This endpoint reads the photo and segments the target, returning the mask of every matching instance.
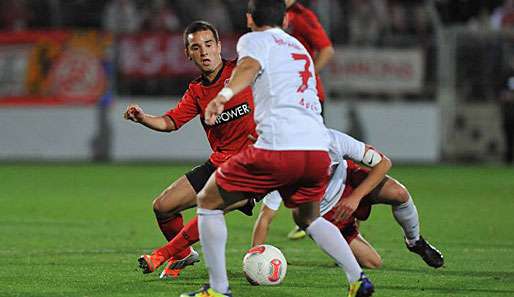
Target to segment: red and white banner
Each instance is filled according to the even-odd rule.
[[[416,93],[422,91],[425,68],[424,61],[424,55],[422,49],[391,49],[369,48],[341,47],[336,49],[336,53],[335,58],[330,67],[331,74],[330,78],[327,82],[333,90],[339,90],[343,92],[389,93]]]
[[[71,31],[26,31],[24,32],[10,32],[0,33],[0,105],[75,105],[94,104],[100,100],[104,95],[108,94],[109,84],[108,78],[111,61],[107,54],[107,49],[111,43],[111,35],[92,31],[75,32]]]
[[[142,34],[127,35],[120,37],[118,41],[118,53],[119,61],[118,70],[122,77],[143,78],[170,77],[185,76],[194,76],[200,74],[194,63],[188,60],[185,55],[183,38],[181,34],[157,33],[140,33]],[[223,51],[222,55],[226,58],[235,58],[236,36],[221,37]]]

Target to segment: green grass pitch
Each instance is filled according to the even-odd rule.
[[[196,289],[208,279],[203,263],[187,268],[178,280],[160,281],[157,274],[142,275],[136,268],[137,256],[165,243],[154,220],[151,204],[154,196],[189,168],[188,166],[98,165],[5,165],[0,165],[0,296],[177,296],[182,292]],[[397,166],[391,173],[409,188],[420,213],[422,234],[445,254],[446,266],[438,270],[430,269],[416,256],[408,252],[402,243],[402,233],[392,217],[388,206],[375,207],[370,219],[362,225],[362,232],[383,257],[383,269],[367,272],[377,288],[375,296],[467,296],[514,296],[514,169],[501,167],[422,166]],[[276,287],[252,287],[246,282],[241,270],[241,260],[250,243],[251,228],[255,219],[236,213],[228,215],[229,239],[227,248],[228,270],[234,296],[256,297],[261,296],[346,296],[346,285],[342,272],[308,239],[294,242],[286,240],[285,235],[293,225],[288,209],[283,209],[273,225],[269,242],[281,248],[290,263],[285,283]],[[188,211],[185,217],[190,218],[193,212]]]

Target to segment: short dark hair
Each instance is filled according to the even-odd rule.
[[[276,26],[281,27],[283,23],[284,15],[285,17],[286,8],[284,0],[249,0],[247,12],[252,15],[254,21],[257,26]]]
[[[199,21],[194,21],[188,25],[184,31],[183,35],[184,45],[187,49],[189,44],[188,37],[189,35],[200,31],[211,31],[214,37],[216,42],[219,42],[219,34],[216,28],[210,23],[205,21],[197,20]]]

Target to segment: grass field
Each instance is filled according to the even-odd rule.
[[[142,275],[136,268],[136,257],[164,243],[163,238],[156,226],[151,208],[151,201],[167,184],[187,170],[188,166],[96,165],[0,165],[0,258],[0,296],[178,296],[181,292],[195,289],[208,280],[203,264],[186,269],[179,280],[164,281],[158,280],[158,274]],[[514,296],[514,169],[497,167],[411,166],[394,168],[392,175],[400,180],[409,188],[420,212],[422,233],[445,254],[446,266],[438,270],[431,269],[403,246],[401,231],[392,218],[387,206],[375,207],[370,219],[362,225],[362,232],[383,257],[384,268],[367,272],[376,285],[376,296]],[[226,217],[229,225],[228,262],[229,275],[234,296],[256,297],[261,296],[346,296],[345,282],[339,269],[308,239],[295,242],[288,241],[284,236],[293,225],[288,210],[283,209],[272,227],[270,242],[283,250],[289,262],[288,274],[284,283],[277,287],[253,287],[246,283],[241,271],[241,260],[250,242],[251,227],[255,218],[248,218],[236,212]],[[190,210],[185,216],[189,218],[193,214]]]

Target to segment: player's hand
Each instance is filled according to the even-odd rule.
[[[205,116],[204,120],[207,125],[214,125],[216,121],[217,116],[218,116],[223,112],[225,103],[227,102],[226,98],[222,96],[218,95],[212,100],[209,103],[205,109]]]
[[[125,119],[130,120],[134,122],[140,122],[143,120],[144,116],[144,112],[142,108],[138,105],[134,104],[130,104],[127,108],[123,115]]]
[[[346,220],[353,214],[358,207],[361,199],[358,198],[360,197],[355,197],[351,195],[350,196],[343,198],[340,202],[336,207],[335,212],[335,222],[338,223],[339,221]]]

